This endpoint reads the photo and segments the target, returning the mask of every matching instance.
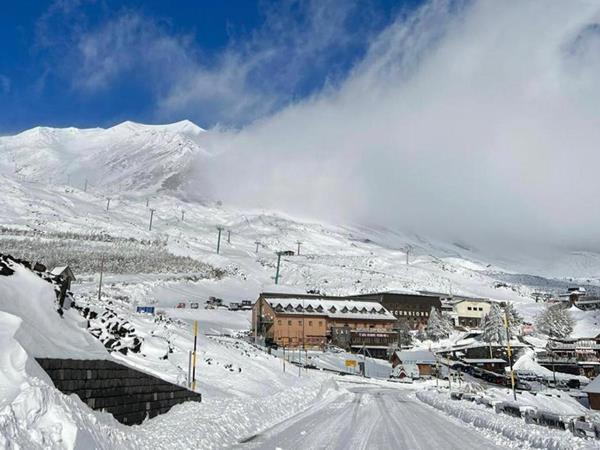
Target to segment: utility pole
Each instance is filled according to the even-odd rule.
[[[301,349],[299,341],[299,330],[297,334],[298,340],[298,363],[299,373],[299,377],[301,377],[302,362],[301,361]]]
[[[278,251],[280,252],[275,253],[277,254],[277,262],[275,280],[275,284],[278,284],[279,278],[280,266],[280,262],[283,252]]]
[[[106,208],[107,212],[109,210],[111,198],[109,197],[107,197],[107,204]]]
[[[88,180],[86,177],[84,185],[84,192],[87,192],[88,184]]]
[[[101,299],[102,284],[103,278],[103,269],[104,257],[102,254],[101,260],[100,271],[100,275],[98,291],[98,300],[100,303]]]
[[[149,198],[147,198],[146,201],[146,208],[148,208],[149,204]]]
[[[153,216],[156,209],[152,208],[150,210],[151,215],[150,213],[149,231],[153,230],[152,229]]]
[[[511,383],[513,394],[514,400],[517,400],[516,396],[515,383],[512,356],[512,350],[510,344],[510,334],[508,318],[507,307],[505,307],[504,312],[504,323],[506,331],[507,345],[507,353],[509,361],[510,370],[511,376]]]
[[[302,242],[298,240],[296,243],[297,243],[297,254],[299,257],[300,253],[300,247],[302,243]]]
[[[550,351],[552,367],[553,374],[554,388],[558,387],[557,386],[556,381],[555,361],[555,354],[550,341],[548,343],[550,346]]]
[[[230,243],[231,231],[229,230],[227,230],[227,242]]]
[[[196,383],[195,377],[196,373],[196,352],[197,346],[198,326],[198,322],[196,319],[194,322],[194,343],[192,357],[192,391],[195,391]]]
[[[364,343],[362,348],[363,354],[363,377],[366,377],[366,358],[365,351],[365,347]]]
[[[182,223],[184,220],[185,212],[183,209],[181,212],[181,219]]]
[[[407,245],[406,248],[406,265],[409,265],[409,255],[411,250],[411,246],[409,245]]]
[[[259,241],[255,241],[256,247],[255,253],[258,254],[260,242]]]
[[[220,246],[221,234],[224,229],[225,228],[221,226],[217,226],[218,234],[217,250],[216,253],[219,254],[220,252]]]
[[[437,353],[434,353],[436,366],[436,388],[440,388],[439,387],[440,369],[439,368],[438,356]]]
[[[305,311],[305,300],[303,297],[302,302],[303,311],[302,328],[302,348],[305,354],[305,367],[307,364],[307,356],[305,344],[305,322],[306,318]]]

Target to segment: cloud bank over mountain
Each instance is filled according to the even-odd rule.
[[[575,249],[600,249],[598,200],[599,127],[600,71],[600,6],[592,2],[528,0],[516,2],[472,2],[432,1],[409,15],[404,14],[371,40],[367,53],[342,83],[289,106],[238,131],[214,131],[209,148],[219,155],[211,165],[202,160],[197,178],[202,191],[236,204],[263,206],[327,217],[383,224],[507,252],[548,246]]]

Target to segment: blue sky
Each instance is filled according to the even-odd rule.
[[[203,126],[239,127],[272,113],[287,105],[340,84],[364,54],[371,40],[399,15],[409,13],[419,1],[413,0],[292,0],[277,2],[246,0],[147,1],[77,0],[60,0],[53,2],[22,0],[0,5],[0,104],[0,133],[10,133],[39,125],[58,126],[108,126],[123,120],[159,123],[188,118]]]

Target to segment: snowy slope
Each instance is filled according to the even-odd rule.
[[[14,136],[0,137],[0,173],[15,175],[22,180],[61,184],[73,183],[83,188],[86,178],[90,186],[101,187],[108,192],[121,192],[130,188],[154,191],[161,188],[174,189],[179,186],[190,163],[195,157],[206,153],[202,148],[204,130],[188,121],[165,125],[143,125],[131,122],[125,122],[108,129],[82,129],[70,128],[60,129],[37,127]]]
[[[390,290],[429,290],[515,301],[527,319],[532,319],[542,306],[532,302],[531,292],[539,289],[540,280],[518,274],[527,264],[492,260],[465,245],[442,242],[377,226],[326,223],[288,215],[284,212],[231,208],[212,201],[192,202],[179,195],[192,160],[212,157],[202,147],[208,133],[188,121],[162,126],[150,126],[126,122],[112,128],[87,130],[36,128],[15,136],[0,138],[0,251],[51,265],[72,265],[78,279],[71,287],[79,304],[101,314],[107,310],[132,324],[142,342],[140,352],[118,357],[126,363],[176,383],[185,383],[194,319],[200,323],[198,382],[207,403],[177,407],[172,412],[133,430],[126,430],[105,414],[93,413],[75,399],[59,395],[32,360],[32,356],[70,355],[74,357],[104,357],[107,350],[78,325],[77,311],[69,311],[61,320],[49,304],[39,308],[30,301],[48,302],[53,294],[33,275],[21,271],[9,281],[0,279],[0,348],[6,356],[0,371],[0,430],[0,447],[10,438],[25,448],[102,448],[179,447],[184,446],[221,447],[296,412],[335,388],[318,389],[330,377],[319,373],[285,370],[280,355],[269,355],[238,339],[209,334],[236,334],[249,329],[249,313],[201,309],[209,296],[221,297],[227,302],[255,299],[260,291],[304,292],[313,291],[334,295]],[[311,352],[310,359],[323,368],[340,369],[348,355]],[[280,285],[274,285],[277,250],[296,250],[300,240],[300,255],[282,257]],[[596,259],[588,254],[583,265],[569,264],[581,276],[595,273]],[[165,321],[134,312],[137,305],[153,305],[164,313]],[[97,300],[99,261],[105,258],[102,300]],[[388,363],[369,363],[369,373],[388,376]],[[224,227],[219,255],[216,251],[218,225]],[[550,287],[564,288],[564,281],[541,279]],[[192,425],[198,432],[193,436],[182,435],[181,430]],[[585,328],[596,326],[595,317],[587,316]],[[189,310],[190,302],[199,302],[200,310]],[[181,301],[189,305],[185,310],[174,308]],[[151,231],[149,227],[151,208],[154,212]],[[202,422],[192,424],[190,416]]]

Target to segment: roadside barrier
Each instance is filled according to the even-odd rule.
[[[557,414],[549,411],[541,410],[533,406],[525,406],[509,401],[495,401],[485,397],[469,393],[465,393],[454,391],[449,393],[452,400],[460,400],[471,401],[494,409],[494,412],[511,416],[517,418],[522,418],[528,424],[534,424],[550,428],[569,431],[578,437],[600,439],[600,423],[592,420],[586,420],[586,416],[570,416]]]

